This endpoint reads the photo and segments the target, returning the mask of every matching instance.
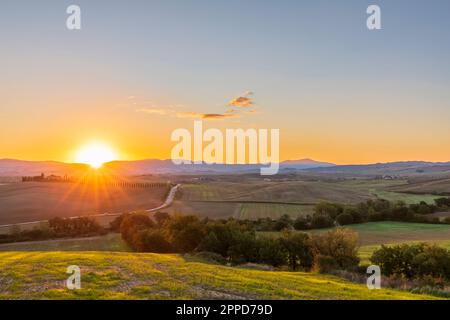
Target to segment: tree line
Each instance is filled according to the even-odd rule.
[[[357,268],[359,261],[357,254],[357,234],[349,230],[343,229],[336,229],[326,233],[312,235],[305,233],[286,230],[278,236],[268,236],[258,235],[254,227],[245,221],[233,219],[221,220],[200,219],[196,216],[186,215],[179,215],[171,216],[166,213],[156,212],[152,220],[146,213],[138,213],[126,214],[119,217],[112,223],[112,228],[119,230],[124,241],[134,250],[140,252],[169,253],[197,253],[216,262],[234,264],[253,263],[266,264],[275,267],[288,267],[292,270],[316,271],[325,272],[331,269],[351,270]]]
[[[437,217],[430,217],[429,214],[441,211],[448,211],[450,208],[450,198],[439,198],[434,200],[435,204],[429,204],[423,202],[408,205],[401,201],[393,202],[382,199],[370,200],[356,204],[345,204],[326,202],[319,203],[315,206],[311,215],[301,216],[294,220],[286,215],[276,220],[268,219],[258,219],[255,223],[256,227],[261,231],[279,231],[288,228],[293,228],[297,230],[303,230],[327,228],[335,226],[341,226],[368,222],[387,221],[395,221],[438,224],[450,224],[450,217],[441,220]]]
[[[9,234],[4,234],[0,235],[0,243],[5,243],[29,241],[34,241],[73,237],[85,237],[103,235],[107,233],[108,229],[101,226],[95,219],[88,217],[79,217],[75,218],[52,218],[46,223],[44,223],[38,227],[28,230],[21,230],[19,226],[12,226]]]

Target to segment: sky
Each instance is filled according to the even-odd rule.
[[[73,161],[79,148],[92,141],[103,141],[114,149],[121,159],[169,158],[174,143],[169,138],[176,128],[192,129],[194,120],[203,118],[205,128],[253,128],[280,129],[281,160],[309,158],[341,164],[385,162],[407,160],[450,161],[450,27],[450,2],[446,0],[420,1],[395,0],[296,1],[229,0],[93,1],[75,0],[3,1],[0,5],[0,158]],[[367,7],[372,4],[380,5],[382,29],[371,31],[366,28]],[[71,3],[81,7],[81,30],[68,30],[66,9]]]

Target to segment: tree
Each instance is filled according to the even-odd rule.
[[[295,230],[306,230],[310,228],[310,219],[309,219],[306,217],[299,216],[294,222],[293,226]]]
[[[437,206],[442,208],[449,207],[450,207],[450,198],[442,197],[444,198],[439,198],[434,200],[436,205]]]
[[[168,253],[173,252],[173,249],[171,244],[167,239],[163,231],[159,229],[147,229],[139,232],[137,238],[134,242],[135,242],[136,250],[140,252]]]
[[[314,213],[311,220],[311,227],[314,228],[323,228],[332,227],[334,224],[332,219],[330,216],[322,214],[320,214]]]
[[[405,244],[388,247],[384,245],[373,253],[371,258],[371,262],[380,266],[383,273],[388,276],[393,275],[399,275],[409,279],[430,276],[436,278],[450,279],[450,252],[446,249],[424,243],[409,245]]]
[[[353,216],[351,214],[347,213],[343,213],[339,215],[336,218],[337,223],[342,226],[342,225],[346,225],[354,223],[353,222]]]
[[[292,220],[290,216],[285,214],[286,215],[282,215],[275,223],[274,229],[277,231],[281,231],[285,229],[289,229],[292,228],[292,224],[293,224]]]
[[[358,223],[364,222],[366,218],[366,214],[361,213],[361,211],[356,207],[346,207],[343,214],[351,215],[352,221],[351,223]],[[349,224],[351,224],[350,223],[346,223]]]
[[[227,255],[228,255],[230,262],[236,264],[248,262],[259,262],[259,243],[256,239],[255,234],[251,232],[234,232],[234,237],[232,245],[229,247]]]
[[[202,251],[208,251],[217,253],[225,257],[229,258],[230,253],[236,254],[237,250],[235,246],[234,251],[230,250],[235,245],[243,238],[240,234],[246,233],[250,233],[254,238],[254,232],[249,230],[247,225],[243,225],[239,224],[237,220],[230,220],[226,222],[221,221],[217,221],[208,223],[206,227],[206,235],[200,244],[198,249]]]
[[[157,225],[161,227],[162,226],[163,226],[166,221],[170,219],[170,215],[166,212],[156,211],[158,212],[154,213],[153,217],[156,222]]]
[[[294,233],[287,231],[285,231],[279,240],[281,245],[287,254],[287,259],[288,263],[292,270],[297,270],[298,266],[308,271],[312,266],[314,257],[310,239],[309,235],[305,233]]]
[[[343,270],[348,270],[357,267],[359,263],[358,250],[358,234],[348,229],[338,228],[338,229],[327,232],[323,234],[315,234],[312,238],[312,245],[316,256],[327,256],[334,259],[337,267]]]
[[[287,253],[280,241],[277,239],[270,238],[264,237],[266,238],[259,239],[259,258],[261,263],[268,264],[276,267],[284,265],[287,263]]]
[[[133,235],[141,231],[154,227],[154,223],[146,213],[132,213],[124,216],[121,223],[120,228],[121,233],[122,237],[130,246],[134,248],[133,239],[134,241]]]
[[[328,216],[332,219],[335,219],[339,214],[343,213],[344,209],[342,205],[333,203],[325,202],[321,202],[316,205],[314,209],[314,213],[318,215],[323,215]]]
[[[164,225],[164,229],[166,233],[167,238],[177,252],[189,252],[195,250],[202,241],[206,234],[206,229],[205,224],[200,221],[198,217],[194,216],[185,216],[177,215],[166,221]]]

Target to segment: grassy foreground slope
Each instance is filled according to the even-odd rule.
[[[429,299],[433,297],[392,290],[368,290],[364,285],[354,284],[336,277],[309,273],[278,272],[253,270],[215,265],[185,260],[182,256],[174,255],[98,252],[2,252],[0,256],[0,299]],[[81,269],[81,290],[69,290],[65,288],[66,268],[70,265],[78,265]]]

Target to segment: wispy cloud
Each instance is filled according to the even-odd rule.
[[[134,101],[132,105],[136,108],[137,106],[136,112],[140,112],[155,115],[167,116],[179,118],[192,118],[206,120],[219,120],[233,118],[239,118],[245,115],[249,116],[255,114],[257,114],[254,108],[254,103],[250,96],[252,96],[254,92],[248,91],[226,103],[227,110],[222,113],[206,113],[191,111],[182,111],[180,106],[172,106],[162,107],[157,105],[149,104],[145,105]],[[136,100],[133,96],[129,99]]]
[[[193,118],[207,120],[215,120],[229,118],[234,118],[238,117],[238,115],[232,114],[228,114],[208,113],[188,112],[177,112],[176,115],[179,118]]]
[[[243,94],[239,96],[234,98],[228,102],[227,106],[235,107],[239,107],[248,108],[253,106],[254,104],[250,96],[252,96],[254,92],[248,91]]]

